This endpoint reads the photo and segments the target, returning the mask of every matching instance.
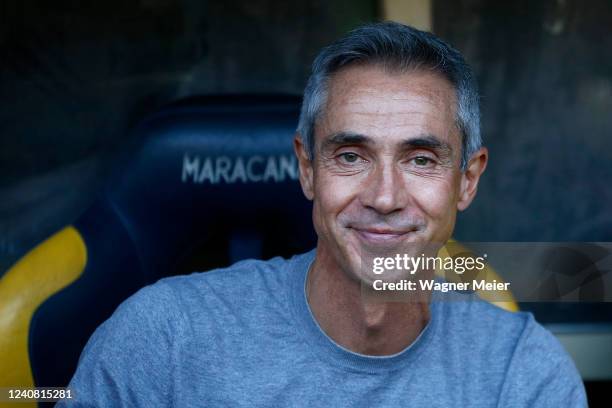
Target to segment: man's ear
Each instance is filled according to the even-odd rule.
[[[471,203],[476,195],[478,183],[481,175],[484,171],[487,165],[488,159],[488,148],[483,147],[473,154],[469,161],[466,169],[461,176],[461,183],[459,195],[459,199],[457,203],[457,209],[461,211],[465,210]]]
[[[314,196],[313,183],[313,162],[309,159],[305,146],[299,133],[296,133],[294,140],[294,150],[298,160],[299,168],[299,177],[301,186],[304,194],[308,200],[312,200]]]

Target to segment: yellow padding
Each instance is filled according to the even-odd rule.
[[[510,291],[506,290],[492,292],[496,294],[492,296],[490,291],[485,291],[477,290],[476,292],[479,297],[503,309],[513,312],[519,311],[519,309],[514,297]],[[472,252],[468,248],[451,239],[438,253],[438,257],[452,257]],[[505,282],[488,263],[483,270],[478,272],[476,276],[471,276],[470,279],[481,279],[491,283],[494,280],[499,283]],[[444,274],[444,271],[437,269],[436,275],[454,282],[461,282],[461,275],[455,274]]]
[[[70,225],[49,238],[30,251],[0,278],[0,387],[34,387],[28,349],[28,338],[30,322],[35,311],[48,298],[73,282],[82,274],[87,261],[87,253],[85,244],[79,232]],[[21,408],[28,405],[18,404]],[[7,407],[16,405],[7,403]]]

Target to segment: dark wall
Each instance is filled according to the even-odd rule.
[[[580,1],[576,0],[538,1],[434,0],[434,28],[436,33],[452,43],[463,52],[475,68],[482,94],[483,135],[490,152],[490,163],[480,186],[477,200],[467,212],[460,216],[456,232],[457,237],[467,240],[522,241],[612,241],[612,21],[612,3],[607,0]]]
[[[281,0],[220,1],[186,0],[113,0],[101,2],[12,0],[0,3],[0,129],[0,276],[18,257],[48,235],[74,220],[91,201],[105,176],[110,154],[125,145],[129,126],[146,112],[179,97],[200,93],[277,92],[301,94],[312,59],[321,47],[356,25],[376,18],[377,2],[370,0],[350,0],[289,2]]]
[[[332,1],[287,2],[276,0],[260,0],[237,2],[189,0],[161,0],[86,2],[61,0],[52,2],[25,0],[4,2],[0,5],[1,95],[4,107],[0,113],[2,137],[0,185],[4,186],[29,176],[41,173],[67,161],[74,161],[117,143],[117,132],[121,132],[126,121],[170,98],[196,93],[249,92],[278,92],[301,93],[312,56],[324,44],[355,25],[373,19],[375,8],[372,1]],[[22,166],[13,166],[16,155]]]

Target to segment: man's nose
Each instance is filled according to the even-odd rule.
[[[362,192],[361,197],[362,204],[366,207],[370,208],[382,214],[389,214],[403,209],[407,203],[407,191],[401,171],[392,164],[385,164],[378,167],[369,177],[367,183]]]

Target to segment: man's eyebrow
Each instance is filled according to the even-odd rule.
[[[427,148],[441,152],[449,154],[453,152],[452,146],[448,143],[439,139],[439,138],[434,135],[428,134],[423,135],[412,138],[406,140],[401,143],[402,147],[407,148]]]
[[[453,151],[452,146],[448,143],[439,139],[437,136],[430,134],[425,134],[404,140],[400,144],[401,147],[406,149],[411,148],[428,148],[437,151],[441,154],[445,154],[450,155]],[[362,134],[351,132],[342,131],[340,132],[334,133],[326,137],[322,144],[322,149],[324,150],[338,146],[351,144],[354,145],[375,145],[376,143],[374,139],[368,136]]]
[[[341,132],[334,133],[326,137],[322,144],[322,149],[325,150],[331,147],[349,144],[363,145],[366,144],[374,144],[374,140],[368,136],[352,132],[341,131]]]

